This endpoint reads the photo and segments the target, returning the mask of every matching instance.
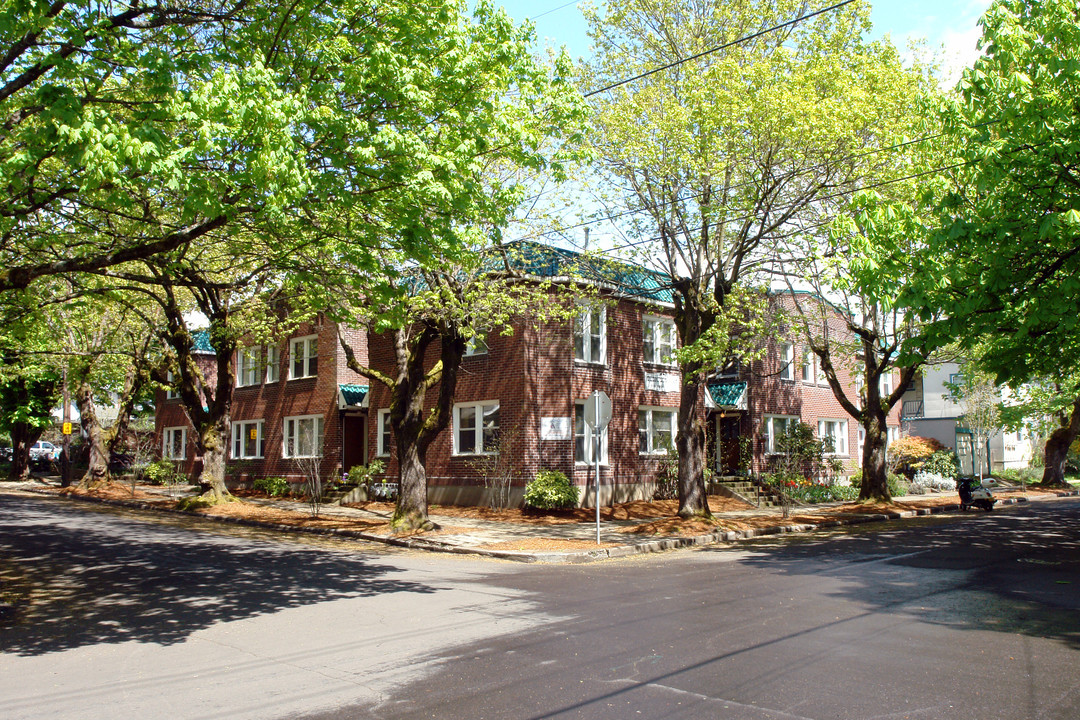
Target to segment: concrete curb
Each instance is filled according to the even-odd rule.
[[[493,550],[452,545],[430,538],[404,538],[337,528],[310,528],[290,526],[244,518],[213,516],[167,507],[139,500],[120,500],[73,495],[62,496],[41,488],[20,488],[28,492],[59,499],[76,500],[112,506],[175,514],[208,521],[279,531],[348,538],[383,543],[391,546],[441,553],[478,556],[517,562],[543,564],[579,564],[603,560],[746,540],[775,535],[813,532],[817,530],[875,522],[883,522],[960,511],[958,503],[898,512],[856,515],[810,524],[794,524],[734,531],[728,529],[691,537],[671,537],[612,547],[560,552],[532,552]],[[998,499],[998,505],[1010,505],[1080,496],[1080,490],[1055,495]]]

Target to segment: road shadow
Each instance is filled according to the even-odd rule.
[[[190,531],[205,525],[196,520],[180,520],[189,527],[142,522],[124,514],[6,495],[0,501],[0,608],[0,652],[34,655],[99,644],[135,641],[166,645],[181,642],[195,632],[213,624],[249,618],[309,604],[390,593],[433,593],[438,588],[394,578],[397,568],[378,562],[375,556],[334,552],[322,547],[271,541],[246,534]]]
[[[1023,505],[988,513],[972,513],[835,532],[747,544],[751,554],[739,561],[746,565],[792,576],[826,574],[844,581],[835,597],[859,603],[872,610],[902,613],[951,628],[1001,632],[1057,639],[1076,650],[1080,643],[1080,503],[1057,502],[1052,504]]]

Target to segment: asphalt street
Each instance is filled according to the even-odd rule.
[[[143,514],[0,493],[0,602],[12,609],[0,617],[0,718],[895,718],[1080,718],[1080,501],[1073,499],[1013,506],[990,513],[958,514],[584,565],[533,566],[214,526],[187,518],[146,520]]]

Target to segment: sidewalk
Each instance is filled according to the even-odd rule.
[[[354,538],[425,551],[471,554],[521,562],[546,563],[577,563],[735,541],[763,536],[960,511],[956,494],[905,497],[882,511],[840,503],[796,507],[786,520],[779,508],[737,510],[713,513],[724,528],[692,535],[673,534],[646,536],[628,531],[646,525],[642,519],[601,521],[599,545],[595,522],[519,523],[438,514],[438,507],[429,516],[439,530],[412,536],[396,536],[389,532],[390,506],[374,509],[321,505],[318,521],[311,519],[309,505],[296,500],[244,498],[244,503],[218,506],[223,514],[185,513],[202,519],[293,532],[304,532]],[[172,507],[180,496],[195,494],[191,489],[175,490],[138,485],[138,498],[65,495],[73,499],[162,512],[182,512]],[[25,483],[0,483],[0,490],[19,490],[58,498],[58,483],[38,480]],[[1079,494],[1075,491],[1056,494],[1031,491],[1026,497],[1011,493],[998,499],[998,506]]]

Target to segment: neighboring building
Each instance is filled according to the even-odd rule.
[[[980,470],[984,474],[1004,469],[1028,467],[1032,454],[1032,440],[1027,431],[1009,432],[999,429],[992,433],[986,442],[986,452],[976,454],[974,433],[962,423],[963,406],[955,401],[948,385],[956,385],[962,382],[961,366],[956,363],[940,363],[923,367],[905,391],[902,405],[901,420],[909,435],[934,438],[957,453],[963,474],[976,474],[980,471],[976,464],[980,455],[986,465]],[[1008,389],[1002,391],[1007,397]]]
[[[449,427],[429,447],[427,457],[430,502],[473,505],[484,500],[483,469],[496,458],[517,473],[516,496],[540,469],[561,470],[586,492],[581,500],[592,504],[593,450],[585,435],[584,402],[597,388],[611,396],[613,415],[600,443],[601,500],[610,502],[650,496],[675,435],[681,380],[669,353],[677,344],[671,299],[661,276],[630,266],[612,264],[586,278],[600,287],[602,300],[593,306],[583,305],[576,321],[517,326],[511,336],[494,333],[473,345],[462,363]],[[388,480],[397,477],[392,435],[388,426],[389,391],[347,370],[332,322],[305,326],[279,344],[246,349],[238,355],[228,478],[231,483],[247,483],[260,476],[284,476],[300,481],[293,457],[321,452],[327,476],[379,457],[385,463]],[[857,470],[860,444],[857,424],[841,409],[811,356],[805,360],[802,343],[794,338],[773,340],[763,360],[718,372],[699,399],[707,410],[710,462],[718,474],[734,474],[739,468],[740,437],[753,438],[751,471],[766,471],[776,435],[799,419],[834,439],[835,453],[851,472]],[[164,452],[194,467],[195,459],[185,415],[178,402],[159,395],[158,426]],[[356,330],[346,330],[359,360],[387,372],[393,363],[389,338]],[[550,249],[530,270],[548,276],[559,276],[576,254]],[[791,302],[780,294],[774,302]]]

